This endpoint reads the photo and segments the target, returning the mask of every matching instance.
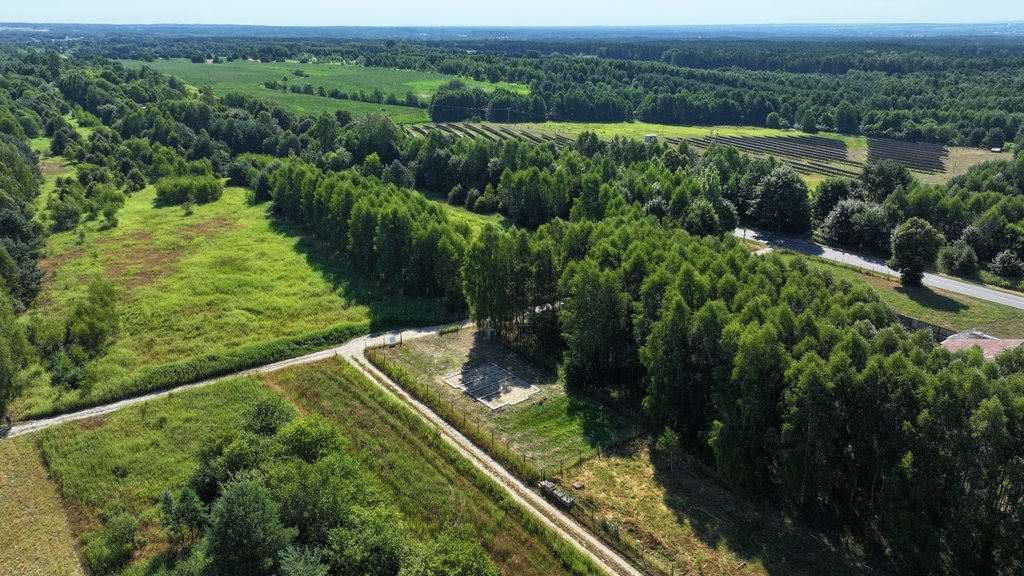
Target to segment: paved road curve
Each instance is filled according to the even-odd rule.
[[[505,488],[513,499],[534,513],[546,526],[565,540],[574,544],[609,575],[644,576],[641,571],[566,514],[518,479],[439,416],[370,364],[365,356],[365,349],[398,339],[409,340],[434,335],[441,326],[433,326],[390,333],[357,337],[339,346],[299,357],[228,375],[153,393],[97,407],[35,421],[19,423],[2,435],[9,438],[32,433],[63,423],[85,419],[113,412],[129,406],[168,396],[173,393],[209,385],[229,378],[267,373],[337,357],[347,360],[372,381],[403,401],[421,417],[436,426],[438,430],[459,452],[493,480]]]
[[[764,232],[741,228],[737,228],[734,232],[735,236],[763,243],[771,247],[789,250],[875,271],[882,274],[898,277],[899,273],[887,267],[882,260],[835,249],[806,240],[790,239]],[[1019,309],[1024,309],[1024,296],[1019,295],[933,274],[925,273],[923,280],[923,285]]]

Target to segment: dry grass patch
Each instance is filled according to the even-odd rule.
[[[0,500],[0,515],[3,525],[0,535],[0,565],[5,573],[23,576],[84,575],[76,550],[75,539],[56,487],[51,480],[32,438],[22,437],[7,441],[0,441]]]
[[[578,513],[588,523],[593,519],[598,525],[617,526],[618,538],[624,546],[643,556],[651,573],[718,575],[744,574],[759,575],[838,575],[868,573],[857,567],[860,559],[836,552],[825,536],[789,520],[778,510],[763,508],[733,494],[718,483],[703,465],[676,463],[670,467],[660,454],[652,453],[651,441],[643,438],[600,459],[592,459],[564,476],[566,485],[579,479],[585,483],[584,490],[572,491],[580,504]],[[613,538],[614,528],[598,528],[606,537]]]

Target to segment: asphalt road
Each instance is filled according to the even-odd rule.
[[[787,238],[764,232],[741,228],[734,230],[735,236],[763,243],[773,248],[785,249],[804,254],[811,255],[888,275],[897,278],[900,274],[886,266],[885,262],[877,258],[867,257],[817,244],[811,241]],[[1024,296],[981,286],[971,283],[929,273],[925,273],[923,280],[923,285],[930,287],[1024,310]]]

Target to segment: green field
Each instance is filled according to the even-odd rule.
[[[407,92],[412,92],[423,101],[427,101],[438,88],[456,77],[441,74],[327,63],[300,64],[296,62],[268,63],[241,60],[216,64],[194,64],[184,59],[147,61],[122,61],[128,67],[148,66],[162,73],[175,75],[193,86],[210,85],[218,95],[234,92],[255,96],[274,102],[296,113],[312,114],[343,109],[357,116],[378,113],[383,113],[399,123],[412,123],[429,121],[425,109],[336,99],[267,89],[262,84],[267,81],[281,81],[286,78],[289,85],[335,88],[349,93],[362,91],[371,94],[377,89],[385,95],[394,94],[401,101]],[[522,85],[503,83],[494,84],[459,78],[469,86],[492,90],[500,87],[526,94],[530,89]],[[302,70],[308,77],[294,76],[296,70]]]
[[[39,453],[35,437],[21,437],[11,440],[0,441],[0,500],[0,515],[3,519],[3,528],[0,532],[0,564],[7,573],[25,576],[49,576],[57,574],[72,576],[84,575],[75,551],[75,538],[56,486],[50,480],[50,474]]]
[[[22,416],[47,412],[54,406],[75,405],[90,397],[116,398],[125,378],[142,369],[288,337],[298,337],[344,323],[369,321],[370,328],[431,323],[439,317],[434,301],[396,298],[349,270],[346,264],[286,224],[268,215],[268,205],[249,206],[243,189],[228,188],[220,201],[195,207],[193,215],[185,217],[180,207],[155,207],[152,187],[131,196],[119,214],[119,227],[101,231],[93,224],[84,225],[85,232],[72,231],[50,235],[42,265],[47,274],[35,317],[58,323],[85,293],[89,281],[99,275],[110,279],[117,289],[120,331],[107,353],[94,364],[96,383],[88,393],[60,389],[37,378],[12,405],[13,413]]]
[[[890,279],[814,258],[806,258],[812,267],[828,271],[836,277],[856,283],[863,283],[874,289],[885,303],[901,314],[943,327],[956,330],[978,329],[1001,338],[1024,338],[1024,311],[959,294],[925,287],[906,287],[901,285],[896,277]],[[787,259],[804,257],[793,254],[784,254],[783,258]]]

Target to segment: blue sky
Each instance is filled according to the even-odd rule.
[[[1,21],[83,23],[209,23],[287,25],[544,25],[752,24],[763,23],[991,22],[1024,20],[1024,0],[846,0],[842,1],[820,0],[686,0],[664,1],[642,0],[508,0],[501,2],[482,0],[458,0],[439,2],[427,0],[336,1],[296,0],[276,1],[250,0],[7,0],[0,14]]]

